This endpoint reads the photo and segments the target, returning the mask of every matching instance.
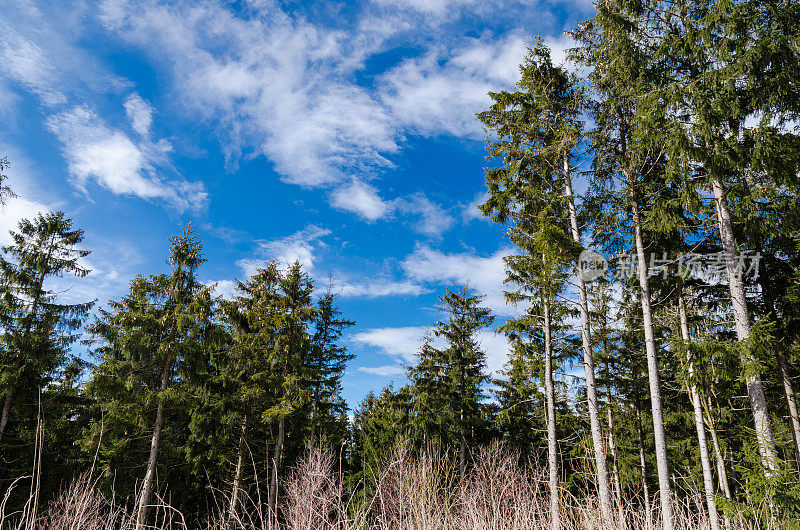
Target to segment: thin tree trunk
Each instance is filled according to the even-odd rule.
[[[560,515],[558,493],[557,441],[556,434],[555,403],[555,398],[553,380],[553,369],[550,314],[549,301],[543,299],[543,310],[544,314],[543,327],[545,347],[545,384],[547,420],[548,455],[551,521],[551,530],[560,530]]]
[[[282,415],[279,420],[277,437],[273,455],[273,472],[271,476],[269,502],[270,500],[270,509],[273,510],[273,514],[277,514],[278,480],[278,476],[282,458],[282,454],[285,432],[285,419]]]
[[[617,500],[618,522],[618,526],[624,526],[624,511],[622,503],[622,494],[615,441],[614,436],[613,413],[612,414],[611,402],[607,409],[608,431],[608,445],[612,460],[612,474]]]
[[[726,464],[722,454],[717,432],[716,427],[711,416],[711,407],[710,398],[707,398],[708,403],[706,409],[706,424],[712,439],[712,446],[714,450],[717,468],[719,486],[723,493],[727,499],[732,499]]]
[[[608,527],[613,527],[611,501],[608,473],[604,443],[596,385],[594,363],[592,348],[588,305],[585,282],[581,275],[577,274],[577,285],[579,296],[584,373],[586,382],[587,396],[587,407],[589,414],[591,432],[597,473],[597,485],[603,519]],[[568,206],[571,228],[571,234],[574,241],[579,245],[581,244],[580,230],[578,226],[576,209],[572,187],[568,157],[564,157],[563,168],[565,183],[565,192],[568,197]]]
[[[642,426],[641,414],[637,398],[635,406],[636,422],[639,454],[641,474],[645,507],[647,528],[648,530],[652,528],[652,523],[651,519],[652,515],[652,508],[650,499],[649,488],[647,481],[647,472],[644,445],[644,438]]]
[[[467,448],[465,408],[466,401],[465,397],[466,393],[465,387],[466,377],[465,369],[462,362],[460,369],[459,391],[460,393],[460,403],[461,401],[459,422],[460,432],[459,468],[459,476],[460,484],[463,485],[466,471],[466,456]]]
[[[234,516],[235,517],[238,506],[240,491],[242,474],[246,448],[246,430],[247,416],[245,415],[242,422],[241,430],[238,447],[237,463],[236,465],[228,516],[228,521],[230,522]]]
[[[466,436],[464,420],[464,411],[462,406],[460,413],[460,438],[459,461],[459,476],[460,484],[464,485],[464,481],[466,469]]]
[[[673,515],[672,511],[670,477],[667,455],[667,449],[660,385],[659,367],[655,341],[651,308],[647,260],[645,254],[640,213],[633,186],[631,186],[631,207],[635,233],[636,250],[638,265],[637,270],[641,295],[640,299],[642,310],[648,370],[648,378],[650,391],[654,432],[655,450],[659,487],[660,502],[662,513],[662,522],[664,530],[673,530]]]
[[[682,283],[679,279],[678,288],[678,304],[680,325],[682,338],[687,349],[687,357],[689,376],[689,387],[694,416],[703,476],[705,498],[712,530],[719,530],[720,526],[714,493],[713,476],[708,449],[704,424],[700,393],[694,381],[694,366],[689,349],[690,335],[685,301],[683,296]]]
[[[1,442],[10,415],[10,411],[12,403],[13,395],[13,390],[9,389],[7,393],[5,398],[1,416],[0,417],[0,440]]]
[[[150,496],[156,467],[158,451],[163,422],[164,397],[163,395],[167,388],[172,361],[171,355],[168,355],[162,371],[161,384],[154,428],[151,440],[151,446],[146,471],[138,504],[136,524],[136,530],[140,530],[145,527],[148,513]]]
[[[719,231],[722,245],[726,260],[729,287],[738,341],[745,342],[751,337],[751,327],[749,313],[747,307],[743,281],[738,259],[736,242],[734,237],[732,221],[725,190],[720,179],[715,177],[711,180],[715,198]],[[778,470],[777,459],[772,431],[760,374],[751,372],[754,365],[753,354],[746,347],[741,349],[742,359],[746,374],[746,384],[756,432],[756,436],[763,466],[768,475],[774,475]]]
[[[799,416],[794,392],[791,381],[788,365],[783,350],[783,345],[779,341],[776,345],[776,355],[783,385],[785,397],[787,402],[795,450],[796,466],[800,466],[800,416]]]

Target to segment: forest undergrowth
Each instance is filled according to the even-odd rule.
[[[284,481],[277,511],[258,495],[243,490],[237,511],[230,512],[230,492],[215,491],[216,506],[209,511],[215,515],[199,524],[169,504],[169,487],[161,488],[151,508],[154,516],[149,524],[137,528],[131,499],[119,499],[101,492],[96,474],[89,471],[73,479],[56,498],[43,507],[38,507],[37,475],[22,477],[6,491],[0,509],[0,529],[24,530],[176,530],[190,528],[206,530],[358,530],[366,529],[513,530],[551,529],[547,467],[521,462],[519,456],[496,444],[476,451],[473,463],[462,484],[458,484],[457,462],[434,449],[415,451],[401,447],[396,448],[364,483],[349,485],[342,471],[336,468],[334,455],[328,451],[312,450]],[[588,493],[580,495],[561,489],[561,524],[563,530],[606,530],[596,497]],[[616,499],[614,529],[644,529],[661,527],[657,505],[648,511],[640,498]],[[703,501],[702,492],[696,491],[675,499],[675,521],[678,528],[690,530],[710,528],[708,521],[699,507]],[[767,519],[759,511],[770,509],[766,506],[751,506],[748,513],[728,514],[725,520],[727,528],[754,529],[790,528],[790,523],[773,522],[770,527],[756,526],[747,521]],[[29,500],[21,511],[7,514],[6,509],[10,496],[29,489]]]

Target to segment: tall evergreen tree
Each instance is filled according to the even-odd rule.
[[[764,200],[751,193],[760,181],[775,187],[796,187],[799,166],[797,134],[784,126],[797,113],[800,89],[785,76],[800,65],[796,48],[798,13],[796,2],[788,2],[780,8],[770,8],[762,2],[748,1],[711,4],[690,0],[675,3],[665,12],[659,33],[664,35],[662,56],[671,68],[672,78],[660,94],[668,104],[669,140],[666,144],[676,170],[696,175],[703,188],[713,193],[719,244],[725,257],[730,300],[759,450],[764,470],[774,476],[779,467],[772,427],[756,352],[759,343],[765,340],[754,328],[739,257],[743,233],[736,225],[737,203]],[[753,127],[748,124],[749,119],[758,123]]]
[[[267,427],[269,423],[263,416],[278,401],[280,381],[277,373],[273,371],[281,310],[281,298],[279,287],[282,276],[277,264],[274,260],[258,271],[248,280],[237,284],[238,295],[232,302],[224,304],[224,312],[231,328],[232,342],[225,368],[226,379],[234,389],[230,396],[233,422],[238,424],[238,440],[236,448],[236,462],[230,503],[227,516],[233,517],[237,512],[241,494],[247,447],[259,445],[252,435],[264,431],[258,426]]]
[[[273,356],[271,360],[272,369],[279,377],[279,400],[263,414],[266,421],[277,422],[277,428],[271,465],[269,502],[270,508],[277,511],[279,478],[283,466],[287,420],[306,405],[310,397],[310,390],[305,383],[309,378],[306,360],[311,344],[310,329],[317,315],[317,310],[312,303],[313,283],[299,261],[293,264],[282,274],[278,284],[280,296],[276,338]]]
[[[466,287],[456,291],[448,289],[440,298],[441,304],[439,309],[447,318],[436,323],[433,334],[444,341],[444,347],[439,349],[426,342],[420,352],[420,361],[411,371],[418,399],[437,400],[441,409],[450,411],[452,423],[445,427],[448,438],[452,435],[458,441],[459,477],[463,481],[466,471],[467,457],[475,432],[481,429],[481,406],[484,396],[483,386],[488,380],[485,370],[485,355],[480,346],[478,333],[494,321],[490,309],[481,306],[482,297],[471,293]]]
[[[3,396],[0,418],[0,441],[6,432],[15,402],[19,404],[34,403],[36,393],[51,382],[56,372],[65,362],[70,344],[78,338],[77,332],[93,303],[64,304],[59,301],[57,293],[49,283],[54,278],[66,275],[85,277],[90,271],[80,261],[91,253],[77,247],[83,241],[83,231],[75,228],[63,212],[38,214],[34,219],[20,221],[16,232],[11,232],[12,244],[3,248],[6,257],[0,258],[0,287],[2,291],[2,307],[0,316],[4,328],[2,358],[0,362],[0,392]],[[17,417],[22,421],[32,421],[37,415],[28,407],[18,411]]]
[[[674,524],[671,487],[657,340],[655,329],[647,253],[648,222],[658,222],[658,218],[649,216],[649,209],[659,201],[658,178],[663,171],[663,146],[657,134],[660,117],[652,95],[660,70],[650,60],[654,51],[648,36],[651,3],[646,2],[609,1],[598,4],[596,16],[574,33],[580,44],[575,57],[591,69],[589,79],[597,98],[592,110],[596,127],[590,134],[595,184],[602,194],[613,196],[617,206],[627,213],[626,225],[630,227],[633,238],[633,268],[638,281],[653,424],[662,521],[665,530],[672,530]]]
[[[202,255],[202,244],[189,226],[181,235],[171,237],[169,262],[172,272],[148,277],[139,276],[132,281],[129,294],[100,312],[91,330],[100,343],[97,351],[101,359],[89,384],[90,391],[102,401],[106,409],[102,421],[95,424],[92,436],[93,443],[101,443],[101,452],[108,465],[125,457],[134,431],[149,438],[146,463],[136,503],[136,529],[147,526],[149,508],[168,407],[186,397],[186,383],[192,380],[192,374],[204,352],[204,336],[213,318],[210,291],[197,280],[197,269],[205,260]],[[101,439],[100,431],[106,431],[105,439]]]
[[[521,74],[517,92],[490,93],[494,103],[489,110],[478,115],[491,134],[490,155],[503,158],[503,167],[486,170],[490,198],[482,207],[485,214],[494,216],[500,221],[499,212],[507,211],[532,200],[530,194],[548,194],[548,198],[557,202],[556,216],[564,215],[560,209],[565,207],[569,223],[567,229],[572,242],[567,248],[576,262],[582,243],[572,182],[572,162],[581,139],[581,113],[583,109],[583,96],[574,77],[552,63],[549,50],[539,38],[529,50],[520,68]],[[575,279],[579,297],[578,304],[581,320],[581,336],[589,415],[597,475],[597,486],[605,524],[611,525],[611,502],[605,449],[598,402],[586,288],[583,277],[579,273]],[[550,307],[546,305],[542,308],[549,314]]]
[[[306,358],[306,363],[309,379],[306,384],[310,387],[310,410],[309,427],[312,441],[318,437],[322,439],[329,438],[337,439],[337,445],[344,439],[345,429],[341,419],[348,408],[341,395],[341,380],[347,364],[354,356],[348,352],[346,348],[339,343],[345,328],[352,326],[354,322],[344,319],[336,303],[336,297],[330,285],[327,290],[317,301],[317,310],[309,352]]]

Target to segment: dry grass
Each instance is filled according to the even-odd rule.
[[[307,459],[293,471],[286,481],[278,518],[271,514],[260,498],[243,497],[238,513],[230,514],[223,510],[202,526],[203,530],[424,530],[550,530],[547,482],[542,470],[519,467],[516,457],[496,447],[482,449],[475,457],[474,464],[462,486],[458,484],[453,462],[434,451],[422,451],[419,455],[401,447],[389,457],[373,480],[372,496],[358,505],[346,496],[342,473],[334,468],[332,455],[322,451],[310,451]],[[6,502],[0,503],[0,528],[18,530],[130,530],[134,528],[132,514],[100,494],[92,477],[88,474],[77,478],[37,517],[31,517],[36,507],[29,505],[23,512],[5,513]],[[562,530],[611,530],[603,525],[596,499],[589,497],[577,498],[562,491]],[[676,502],[677,528],[689,530],[707,529],[708,525],[699,497],[688,496],[682,502]],[[612,529],[639,529],[658,528],[658,513],[646,514],[637,503],[624,503],[624,521],[616,521]],[[156,502],[150,529],[175,530],[188,528],[183,516],[164,502]],[[29,476],[12,487],[32,482]]]

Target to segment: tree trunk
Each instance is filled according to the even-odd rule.
[[[625,521],[621,486],[614,435],[613,414],[610,402],[607,409],[608,431],[608,445],[612,460],[612,474],[617,500],[618,522],[618,526],[623,527]]]
[[[719,519],[714,494],[713,476],[708,449],[704,424],[700,393],[694,380],[694,369],[692,357],[689,351],[690,335],[685,301],[683,296],[682,283],[679,279],[677,288],[680,326],[682,339],[687,349],[687,357],[689,377],[689,387],[694,416],[703,476],[705,498],[712,530],[720,530]]]
[[[558,492],[557,442],[556,433],[555,404],[555,398],[552,371],[553,367],[551,335],[550,309],[548,300],[543,300],[543,310],[544,314],[543,327],[545,350],[545,384],[547,420],[548,455],[551,521],[551,530],[560,530],[560,516]]]
[[[464,485],[464,481],[466,469],[466,436],[464,418],[464,410],[462,405],[460,412],[460,438],[459,461],[459,476],[460,484]]]
[[[277,514],[278,490],[278,476],[282,458],[282,454],[285,432],[285,419],[282,415],[279,420],[277,437],[273,455],[273,472],[271,477],[269,498],[270,504],[270,509],[273,510],[273,514]]]
[[[745,342],[751,337],[751,327],[741,272],[738,262],[738,251],[734,236],[732,222],[726,194],[720,179],[715,177],[711,180],[715,198],[719,231],[726,262],[727,273],[738,342]],[[774,475],[778,470],[777,459],[772,431],[760,374],[751,372],[754,365],[753,354],[746,348],[741,348],[742,360],[746,374],[746,384],[755,426],[757,440],[763,467],[768,475]]]
[[[613,527],[611,501],[608,473],[604,443],[596,385],[593,354],[591,344],[591,337],[588,305],[585,282],[581,275],[577,274],[577,285],[579,296],[583,361],[587,393],[587,407],[589,414],[590,424],[597,475],[597,485],[603,519],[608,527]],[[568,197],[568,206],[572,238],[580,246],[581,241],[570,175],[569,159],[564,156],[563,167],[565,183],[565,192]]]
[[[235,517],[238,506],[241,483],[241,479],[243,468],[246,446],[246,426],[247,418],[246,415],[243,419],[242,424],[238,447],[237,463],[236,465],[228,516],[228,523]]]
[[[647,472],[644,445],[644,438],[641,419],[641,414],[638,401],[638,398],[635,405],[636,420],[640,465],[645,506],[647,530],[652,529],[652,523],[651,519],[652,515],[652,508],[650,500],[649,487],[647,481]]]
[[[151,446],[146,471],[138,504],[136,523],[136,530],[142,530],[146,525],[150,496],[156,467],[158,451],[163,422],[164,399],[163,395],[167,388],[172,361],[171,355],[168,355],[162,371],[161,384],[154,428],[151,440]]]
[[[648,270],[648,265],[645,254],[640,213],[634,190],[631,185],[631,208],[634,225],[637,260],[638,264],[637,269],[640,288],[640,299],[642,310],[648,370],[648,376],[651,400],[654,431],[655,451],[658,476],[660,501],[662,513],[662,522],[664,530],[673,530],[673,520],[670,479],[660,385],[659,367],[655,341],[651,309]]]
[[[0,440],[1,442],[10,415],[10,411],[12,403],[13,395],[13,390],[9,389],[7,393],[5,398],[1,416],[0,417]]]
[[[783,352],[783,345],[779,341],[776,345],[776,355],[779,367],[789,414],[792,433],[795,450],[796,466],[800,466],[800,416],[798,416],[798,411],[795,397],[787,362]],[[2,432],[0,430],[0,437]]]
[[[724,458],[722,454],[715,425],[711,416],[711,407],[710,398],[707,398],[708,403],[706,410],[706,424],[712,439],[712,446],[714,450],[717,468],[719,487],[723,492],[727,499],[732,499],[732,495],[728,478],[727,469]]]

